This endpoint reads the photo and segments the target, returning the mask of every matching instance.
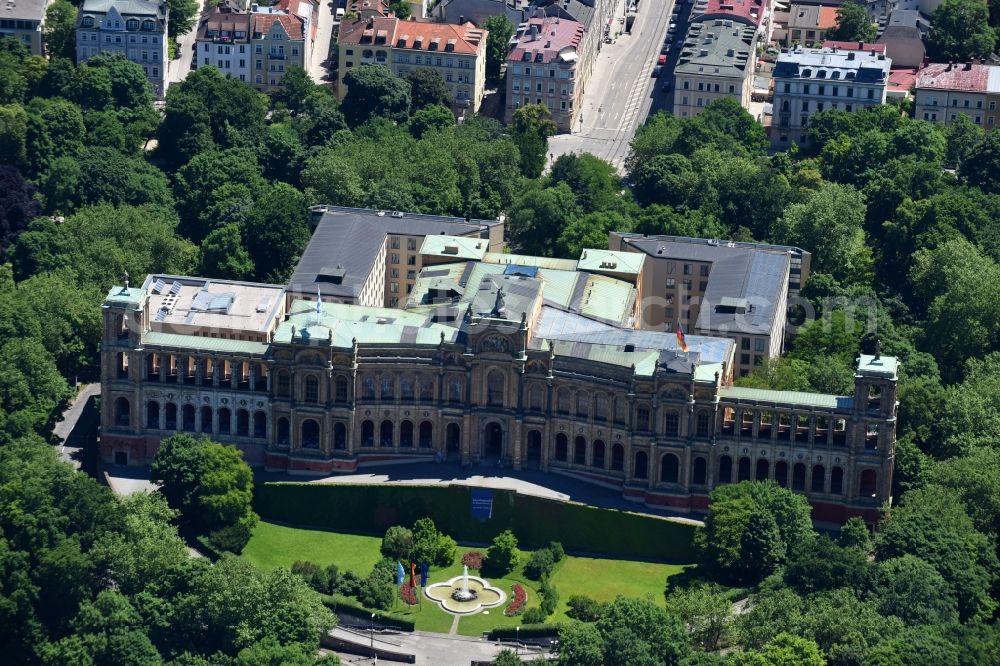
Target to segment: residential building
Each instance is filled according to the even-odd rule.
[[[468,21],[482,27],[484,21],[491,16],[505,14],[516,27],[525,18],[523,13],[529,5],[529,0],[445,0],[435,4],[430,12],[432,18],[438,21],[461,25]]]
[[[799,248],[773,245],[669,236],[651,236],[613,231],[608,238],[611,251],[642,253],[647,259],[636,284],[642,297],[636,327],[646,330],[683,332],[732,339],[738,348],[733,366],[736,376],[748,374],[766,359],[777,358],[784,348],[789,299],[796,299],[809,277],[811,254]]]
[[[341,22],[338,37],[340,83],[337,90],[340,100],[346,95],[345,75],[351,68],[365,64],[381,64],[386,66],[397,76],[404,76],[411,70],[422,68],[432,69],[441,75],[459,111],[478,112],[485,90],[486,32],[469,23],[458,25],[405,21],[393,16],[381,17],[376,16]]]
[[[745,107],[749,106],[756,55],[756,26],[729,18],[707,18],[691,24],[674,70],[675,80],[673,114],[682,117],[692,117],[699,114],[710,102],[727,97],[732,97]]]
[[[48,4],[46,0],[18,0],[17,2],[11,1],[6,1],[0,7],[0,37],[12,37],[23,43],[32,55],[44,56],[42,31]]]
[[[582,108],[581,98],[586,82],[586,73],[581,66],[579,50],[585,35],[585,28],[577,21],[553,17],[531,18],[519,26],[507,58],[505,122],[511,123],[516,109],[529,104],[543,104],[549,109],[559,132],[571,132]]]
[[[76,63],[81,63],[90,57],[107,52],[120,54],[141,66],[149,79],[157,97],[164,97],[167,86],[168,48],[167,37],[169,10],[166,0],[84,0],[77,17],[76,30]]]
[[[390,16],[391,10],[389,3],[384,0],[347,0],[345,7],[346,13],[350,14],[354,14],[361,18]]]
[[[915,118],[948,125],[960,114],[968,116],[976,125],[992,130],[999,124],[997,107],[1000,102],[1000,66],[973,63],[955,64],[928,64],[917,72],[915,91]]]
[[[809,46],[817,45],[825,39],[828,30],[836,27],[837,21],[836,15],[839,3],[828,5],[821,5],[792,3],[785,12],[777,12],[774,19],[781,29],[776,28],[773,34],[773,38],[786,47],[791,47],[796,45]]]
[[[209,8],[201,15],[197,29],[196,50],[193,67],[215,66],[222,73],[231,75],[243,82],[251,82],[251,62],[253,58],[253,46],[251,42],[251,26],[252,14],[226,2],[221,2],[217,5]]]
[[[905,68],[913,68],[920,67],[924,62],[926,51],[923,40],[929,28],[929,23],[915,10],[908,10],[896,9],[889,16],[888,24],[878,37],[877,43],[886,46],[886,56],[892,60],[894,67]]]
[[[852,50],[844,51],[836,48],[806,49],[799,47],[779,55],[772,73],[774,89],[771,143],[774,148],[785,149],[792,145],[808,146],[808,119],[811,114],[828,109],[836,109],[853,112],[885,103],[891,62],[882,52]]]
[[[570,475],[618,490],[628,500],[682,512],[705,512],[712,489],[728,482],[768,478],[807,497],[817,520],[839,523],[856,514],[873,524],[891,495],[896,423],[897,360],[878,354],[858,357],[853,394],[841,396],[733,387],[733,340],[689,334],[683,351],[673,333],[633,330],[589,317],[565,289],[624,294],[631,286],[598,273],[567,279],[566,271],[535,261],[487,265],[467,260],[456,283],[444,288],[430,272],[448,271],[442,266],[427,267],[422,276],[462,315],[452,320],[424,312],[311,301],[289,297],[282,286],[164,275],[148,275],[141,286],[115,286],[103,304],[100,455],[105,464],[148,465],[163,438],[176,433],[198,433],[238,447],[252,466],[300,474],[324,475],[378,462],[418,462],[444,458],[465,464],[487,463]]]
[[[544,16],[575,21],[583,27],[584,33],[577,51],[578,55],[577,76],[580,81],[580,96],[584,94],[597,57],[603,46],[605,37],[610,29],[610,24],[615,20],[614,11],[616,3],[611,0],[535,0],[523,9],[521,23],[527,22],[529,19]]]
[[[400,307],[405,304],[423,264],[420,249],[426,237],[436,235],[472,238],[483,242],[483,251],[500,252],[503,246],[504,223],[496,220],[470,220],[440,216],[328,206],[318,206],[313,209],[315,231],[292,276],[288,289],[290,296],[296,298],[314,298],[319,291],[324,301],[378,307]]]
[[[289,66],[307,67],[310,60],[315,27],[313,18],[316,7],[310,0],[281,0],[271,7],[251,4],[250,32],[253,49],[252,58],[251,85],[264,92],[271,92],[281,87],[285,72]]]

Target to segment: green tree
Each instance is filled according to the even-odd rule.
[[[330,141],[336,133],[347,128],[346,121],[340,110],[336,97],[326,88],[317,86],[304,98],[301,110],[293,119],[293,125],[299,133],[302,141],[307,146],[321,146]]]
[[[684,624],[676,615],[670,614],[651,601],[619,596],[609,604],[595,626],[603,641],[604,665],[609,666],[663,666],[678,665],[690,651],[687,634]]]
[[[414,543],[413,531],[403,526],[391,526],[387,530],[383,538],[380,549],[382,556],[396,560],[409,560],[410,552]]]
[[[300,191],[288,184],[279,182],[267,186],[261,190],[260,198],[243,229],[243,242],[255,267],[256,279],[282,283],[289,278],[294,267],[309,240],[308,209],[306,199]]]
[[[405,79],[410,85],[411,92],[410,107],[409,111],[412,116],[417,110],[435,105],[439,105],[448,108],[452,102],[451,95],[440,73],[435,69],[423,67],[412,69],[406,74]]]
[[[871,533],[867,525],[861,517],[857,516],[851,518],[842,526],[839,538],[840,545],[850,548],[855,548],[866,554],[871,552],[873,545]]]
[[[77,14],[77,8],[67,0],[57,0],[47,7],[44,25],[44,40],[48,53],[53,57],[62,57],[73,58],[75,51],[75,25]]]
[[[544,170],[548,145],[548,137],[556,133],[556,126],[547,108],[540,104],[528,104],[515,111],[512,126],[512,136],[520,152],[521,162],[521,173],[528,178],[538,178]]]
[[[304,68],[295,64],[287,67],[281,82],[283,86],[272,95],[274,101],[282,103],[290,110],[297,113],[303,109],[306,100],[313,91],[318,88]]]
[[[929,476],[930,481],[949,490],[962,501],[966,512],[972,520],[977,530],[985,534],[1000,534],[1000,450],[992,446],[975,446],[966,455],[954,457],[935,465]],[[988,357],[988,363],[995,368],[1000,359],[995,354]],[[990,385],[995,388],[997,376],[993,374]],[[992,388],[980,387],[993,397]],[[995,419],[992,410],[984,417]]]
[[[499,652],[492,662],[493,666],[517,666],[526,663],[519,658],[515,651],[505,648]]]
[[[196,21],[199,8],[199,3],[195,0],[167,0],[169,11],[170,20],[168,26],[168,33],[170,37],[174,38],[187,33],[193,28]]]
[[[529,186],[516,198],[510,211],[508,227],[511,247],[518,252],[540,256],[555,256],[558,239],[563,230],[575,219],[578,213],[575,195],[566,183],[560,183],[553,187]]]
[[[485,564],[491,573],[497,577],[504,577],[518,566],[520,559],[517,539],[513,532],[506,530],[495,537],[487,551]]]
[[[0,411],[5,412],[5,418],[0,421],[0,425],[5,425],[8,434],[11,438],[42,431],[53,423],[57,410],[70,395],[69,387],[59,372],[52,358],[39,340],[17,338],[4,341],[0,347]]]
[[[928,55],[935,61],[940,62],[954,61],[963,62],[972,57],[984,57],[991,53],[995,46],[997,39],[996,30],[988,25],[989,13],[986,3],[981,0],[944,0],[931,14],[931,28],[927,38]]]
[[[515,27],[505,14],[499,14],[486,18],[483,22],[481,27],[488,32],[486,50],[486,74],[489,79],[499,80],[501,67],[505,61],[508,53],[510,40],[515,32]]]
[[[564,228],[557,241],[558,252],[559,256],[570,258],[579,258],[584,250],[588,248],[596,248],[600,249],[607,245],[609,232],[614,231],[628,231],[631,227],[631,221],[620,213],[608,212],[595,212],[584,215],[573,220]]]
[[[1000,138],[994,133],[986,133],[985,137],[977,144],[968,150],[966,158],[960,165],[959,172],[962,178],[970,184],[980,188],[986,193],[1000,194],[1000,172],[996,171],[1000,168]]]
[[[442,567],[447,567],[454,563],[457,547],[455,541],[450,537],[438,531],[432,519],[428,518],[421,518],[415,522],[412,530],[413,538],[413,545],[409,556],[414,562]]]
[[[876,34],[876,29],[868,10],[861,5],[851,1],[840,5],[837,10],[837,26],[828,31],[827,38],[833,40],[860,42],[874,42]]]
[[[442,130],[455,125],[455,115],[447,108],[440,105],[432,105],[416,110],[410,118],[408,125],[410,132],[415,139],[422,139],[428,132]]]
[[[826,666],[827,662],[815,641],[786,633],[781,633],[768,642],[760,651],[744,652],[735,653],[726,663],[735,666]]]
[[[972,151],[982,140],[984,136],[984,130],[979,126],[973,123],[970,117],[963,113],[956,116],[945,130],[947,142],[946,162],[960,168]]]
[[[245,186],[252,195],[256,195],[264,187],[264,180],[255,155],[245,149],[230,149],[222,151],[210,151],[199,154],[177,172],[175,190],[178,199],[177,208],[181,221],[178,231],[195,242],[199,242],[210,232],[218,221],[204,216],[217,189],[232,184]]]
[[[605,647],[603,636],[593,624],[576,621],[559,624],[558,662],[559,666],[604,666],[604,651]]]
[[[271,180],[280,180],[297,186],[305,155],[299,137],[290,124],[286,123],[276,123],[268,126],[265,131],[263,143],[261,150],[261,165],[264,176]]]
[[[859,549],[841,546],[826,536],[816,536],[793,549],[784,570],[784,581],[793,589],[802,594],[845,587],[857,590],[863,589],[867,583],[869,566],[867,554]]]
[[[241,235],[239,227],[233,224],[227,224],[215,229],[206,236],[199,249],[200,256],[199,263],[199,275],[218,278],[237,280],[243,280],[253,275],[255,271],[254,264],[242,242]]]
[[[41,208],[34,198],[35,188],[25,181],[19,170],[14,166],[0,165],[0,258],[4,255],[7,248],[28,225],[31,220],[41,214]]]
[[[957,621],[958,617],[956,600],[949,590],[948,584],[934,566],[912,555],[907,554],[880,562],[874,569],[870,596],[884,615],[894,615],[910,625],[942,624]]]
[[[394,76],[387,66],[375,64],[364,64],[349,71],[344,77],[343,82],[347,87],[347,92],[343,100],[342,110],[349,126],[358,127],[373,117],[381,116],[395,122],[401,123],[407,120],[411,103],[410,87],[407,81]]]
[[[121,54],[106,52],[89,58],[86,62],[87,67],[106,71],[110,79],[113,102],[116,108],[139,109],[152,107],[153,93],[151,85],[141,66],[129,60]]]
[[[32,176],[43,174],[53,161],[61,157],[76,157],[82,152],[85,128],[81,111],[77,105],[63,99],[51,99],[33,98],[27,107],[28,119],[26,139],[28,163],[28,173]]]
[[[23,106],[16,104],[14,105],[0,105],[0,154],[5,155],[5,160],[8,166],[20,168],[26,164],[27,130],[27,114]]]
[[[715,651],[727,637],[733,616],[733,609],[729,594],[721,586],[714,584],[705,584],[674,590],[667,589],[666,595],[667,609],[682,620],[694,645],[704,650]]]

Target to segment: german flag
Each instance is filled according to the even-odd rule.
[[[679,324],[676,333],[676,337],[679,348],[684,352],[687,353],[689,350],[682,327]]]

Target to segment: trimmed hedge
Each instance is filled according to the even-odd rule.
[[[347,532],[380,534],[390,525],[410,525],[421,517],[431,517],[440,530],[461,541],[488,542],[506,528],[514,531],[522,548],[540,548],[559,540],[569,551],[661,561],[688,562],[694,560],[693,538],[697,527],[650,516],[519,494],[513,491],[494,489],[493,518],[481,522],[471,515],[471,486],[357,485],[269,482],[257,485],[254,494],[254,508],[264,518],[281,523]]]
[[[415,621],[408,618],[395,616],[390,612],[366,608],[353,599],[340,595],[322,595],[322,602],[328,607],[338,613],[370,620],[372,613],[376,614],[378,624],[408,632],[415,631]]]
[[[515,639],[519,637],[523,639],[558,636],[559,624],[538,624],[521,626],[518,631],[515,627],[499,627],[492,630],[487,636],[488,640],[494,640]]]

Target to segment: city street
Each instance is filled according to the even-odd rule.
[[[570,152],[589,152],[612,163],[621,171],[628,154],[630,142],[638,126],[645,121],[658,90],[659,79],[652,79],[651,74],[667,31],[671,11],[675,0],[644,0],[640,3],[631,35],[624,33],[624,27],[616,22],[616,29],[623,31],[613,44],[605,44],[598,57],[583,97],[583,107],[578,125],[573,133],[554,136],[549,141],[549,151],[555,157]],[[624,2],[620,2],[615,13],[616,18],[624,16]],[[664,67],[664,75],[670,68]]]
[[[329,0],[322,0],[317,8],[317,30],[315,40],[312,48],[311,61],[307,65],[308,72],[315,83],[323,84],[328,73],[323,64],[327,59],[334,26],[333,10]]]
[[[189,32],[178,37],[178,58],[169,62],[168,69],[168,80],[171,85],[181,81],[186,77],[191,68],[194,51],[193,49],[196,39],[199,20],[196,20],[195,24]],[[197,16],[200,17],[205,5],[205,0],[199,0],[199,5]]]

